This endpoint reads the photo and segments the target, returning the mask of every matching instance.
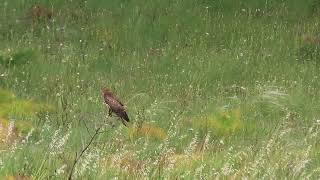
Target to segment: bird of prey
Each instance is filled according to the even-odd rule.
[[[129,118],[125,110],[123,103],[120,102],[117,98],[109,89],[105,88],[102,89],[102,94],[106,104],[109,106],[109,116],[111,116],[113,112],[114,113],[119,117],[122,123],[126,126],[126,122],[129,122]]]

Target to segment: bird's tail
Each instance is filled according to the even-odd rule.
[[[127,114],[128,113],[124,113],[124,115],[123,119],[124,119],[128,122],[130,122],[129,118]]]
[[[122,123],[126,126],[127,126],[127,122],[131,122],[129,120],[129,118],[126,112],[124,111],[118,114],[120,118]]]
[[[123,125],[127,127],[127,121],[126,121],[121,118],[121,121]]]

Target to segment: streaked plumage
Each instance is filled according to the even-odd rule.
[[[104,98],[105,102],[109,107],[109,115],[110,117],[113,111],[119,118],[120,118],[122,123],[126,126],[125,120],[127,122],[129,122],[129,118],[125,110],[123,103],[120,102],[117,98],[109,89],[105,88],[103,89],[102,90],[102,94]]]

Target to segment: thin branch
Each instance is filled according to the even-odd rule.
[[[76,165],[79,161],[81,157],[82,157],[85,152],[89,147],[92,143],[96,136],[99,134],[100,130],[103,127],[98,127],[95,131],[95,132],[88,143],[87,144],[80,152],[79,154],[77,153],[76,153],[74,161],[69,174],[68,179],[68,180],[72,180],[72,176]]]
[[[85,121],[86,120],[83,120],[84,126],[85,126],[88,133],[88,134],[92,137],[88,127]]]

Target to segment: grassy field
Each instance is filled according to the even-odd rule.
[[[93,0],[89,1],[71,0],[39,1],[31,0],[0,1],[0,179],[7,179],[103,179],[320,179],[320,63],[320,3],[315,0],[197,0],[151,0],[117,0],[111,1]],[[126,128],[115,116],[110,117],[101,95],[101,87],[110,87],[125,105],[131,121]]]

